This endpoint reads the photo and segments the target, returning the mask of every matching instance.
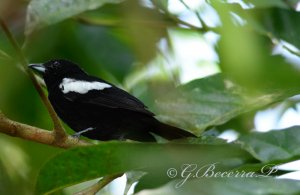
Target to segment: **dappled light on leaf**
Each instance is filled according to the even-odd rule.
[[[85,1],[77,0],[66,0],[62,1],[56,0],[49,1],[45,0],[32,0],[28,6],[26,22],[26,26],[25,33],[26,35],[30,35],[34,31],[46,26],[56,23],[80,13],[89,10],[95,9],[101,6],[106,3],[118,3],[123,0],[115,0],[111,1],[101,0],[89,0]]]

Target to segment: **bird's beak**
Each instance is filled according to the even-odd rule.
[[[43,75],[45,73],[46,69],[44,65],[42,64],[30,64],[29,67],[30,68],[34,70],[40,74]]]

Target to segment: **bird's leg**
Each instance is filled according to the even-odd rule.
[[[80,135],[86,132],[94,130],[95,128],[90,127],[90,128],[85,129],[76,133],[71,136],[78,139],[80,138],[78,137],[82,136]]]

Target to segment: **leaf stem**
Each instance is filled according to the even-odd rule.
[[[122,173],[123,174],[118,174],[106,176],[104,177],[96,183],[93,185],[81,191],[74,194],[75,195],[94,195],[104,187],[115,179],[122,176],[124,174]]]
[[[21,64],[23,66],[26,73],[29,77],[38,93],[43,102],[46,107],[53,122],[54,128],[55,142],[63,142],[66,138],[67,136],[63,127],[60,121],[51,104],[43,91],[43,90],[39,83],[33,74],[28,68],[28,64],[26,59],[22,51],[22,50],[14,37],[7,26],[2,18],[0,18],[0,24],[4,32],[11,44],[14,48]]]

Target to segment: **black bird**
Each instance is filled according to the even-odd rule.
[[[99,78],[89,75],[85,72],[77,65],[72,62],[65,60],[52,60],[42,64],[32,64],[28,66],[38,72],[43,78],[47,87],[49,100],[60,118],[75,131],[77,136],[82,135],[91,139],[102,140],[122,140],[127,139],[141,141],[154,142],[155,139],[152,133],[156,134],[168,140],[186,137],[194,137],[194,135],[186,131],[160,122],[154,118],[154,114],[148,110],[146,106],[139,100],[125,91]]]

